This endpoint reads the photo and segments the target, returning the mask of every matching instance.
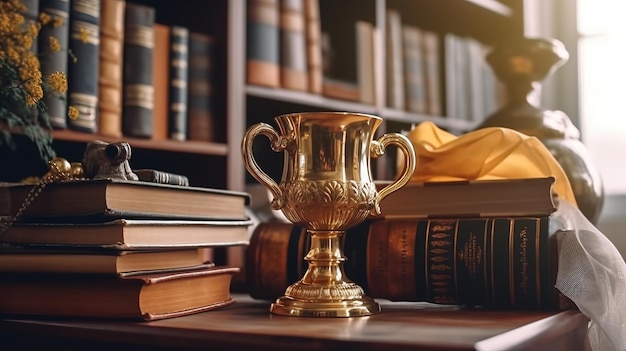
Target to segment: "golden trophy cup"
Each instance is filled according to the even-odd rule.
[[[271,304],[270,311],[275,314],[291,316],[326,317],[347,317],[371,315],[380,311],[379,305],[364,293],[363,289],[345,276],[342,266],[344,260],[340,239],[347,229],[360,223],[372,215],[380,214],[379,203],[383,198],[406,184],[414,172],[416,165],[415,152],[408,138],[398,133],[388,133],[374,140],[376,130],[382,122],[382,118],[364,114],[341,112],[308,112],[282,115],[274,118],[280,129],[280,134],[269,124],[259,123],[252,126],[246,131],[242,143],[242,154],[247,170],[262,184],[270,190],[274,198],[271,203],[272,209],[281,210],[291,222],[306,228],[311,238],[310,250],[304,259],[308,262],[308,268],[302,279],[287,288],[284,295]],[[396,145],[404,154],[405,164],[401,173],[394,182],[377,192],[371,173],[370,159],[383,156],[388,145]],[[254,139],[261,134],[270,139],[272,151],[284,153],[282,180],[278,184],[259,167],[252,153]]]

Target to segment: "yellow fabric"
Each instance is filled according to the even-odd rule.
[[[433,122],[422,122],[409,132],[408,137],[414,146],[418,162],[412,181],[435,181],[456,180],[526,178],[554,176],[556,180],[553,189],[559,198],[565,199],[576,206],[574,194],[567,176],[558,162],[540,140],[511,129],[495,127],[480,129],[458,137],[439,128]]]

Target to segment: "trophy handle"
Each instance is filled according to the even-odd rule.
[[[253,156],[252,149],[254,139],[259,135],[263,135],[270,139],[272,151],[279,152],[284,151],[288,144],[288,139],[280,136],[273,127],[265,123],[257,123],[249,128],[246,132],[242,141],[242,154],[245,166],[249,173],[258,181],[269,189],[274,197],[271,204],[272,209],[279,210],[284,206],[283,194],[277,183],[262,170],[261,170]]]
[[[417,159],[416,156],[415,151],[409,139],[405,136],[399,133],[388,133],[381,136],[378,140],[374,140],[371,145],[370,150],[371,157],[375,158],[384,155],[385,150],[388,145],[395,145],[405,154],[405,162],[403,170],[397,180],[380,190],[375,200],[375,205],[372,211],[374,215],[380,215],[380,209],[379,205],[381,200],[388,195],[404,186],[411,178],[416,168]]]

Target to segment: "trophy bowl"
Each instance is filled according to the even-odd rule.
[[[273,209],[281,210],[288,220],[307,229],[311,239],[310,250],[305,258],[309,265],[302,279],[287,288],[284,295],[276,300],[271,306],[270,311],[275,314],[293,316],[324,317],[346,317],[371,315],[380,311],[378,304],[364,293],[361,287],[348,279],[343,271],[342,264],[346,259],[343,255],[340,240],[347,229],[362,222],[371,216],[380,214],[379,204],[382,198],[406,184],[414,172],[416,164],[416,156],[410,141],[400,133],[388,133],[374,140],[376,130],[383,120],[379,117],[365,114],[342,112],[308,112],[282,115],[275,118],[281,132],[264,123],[255,124],[246,131],[242,143],[242,155],[247,169],[258,181],[269,189],[274,198],[271,204]],[[388,145],[394,145],[405,154],[404,168],[395,181],[377,192],[371,173],[371,159],[383,156]],[[254,139],[261,134],[269,139],[273,150],[284,154],[283,172],[281,182],[277,183],[260,169],[252,153]]]

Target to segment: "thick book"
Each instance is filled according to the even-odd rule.
[[[0,272],[9,273],[62,273],[66,274],[81,273],[89,273],[122,276],[136,274],[146,274],[146,272],[184,270],[210,264],[200,254],[196,248],[169,250],[119,250],[102,247],[88,247],[77,245],[56,245],[44,244],[42,245],[14,245],[0,247]]]
[[[279,0],[247,0],[247,7],[246,36],[246,84],[274,87],[280,87],[280,41],[279,18]]]
[[[164,140],[169,139],[169,99],[170,75],[169,71],[170,65],[170,34],[171,28],[167,25],[155,23],[154,28],[153,66],[154,94],[153,125],[153,131],[152,140]]]
[[[386,16],[386,35],[385,39],[386,53],[385,63],[386,77],[386,105],[392,108],[401,110],[405,109],[404,75],[402,43],[402,21],[400,12],[394,9],[387,9]]]
[[[321,34],[321,28],[320,7],[319,0],[304,0],[305,26],[306,47],[307,59],[307,67],[309,92],[316,94],[322,94],[322,82],[323,78],[322,57]]]
[[[308,91],[308,73],[306,36],[305,31],[305,21],[304,0],[279,0],[280,18],[280,77],[281,87],[287,89],[304,91]]]
[[[49,223],[43,222],[21,223],[15,223],[6,230],[0,239],[1,243],[16,244],[40,244],[96,246],[120,250],[165,249],[229,246],[248,244],[249,228],[251,222],[247,220],[237,221],[233,220],[229,221],[178,220],[136,219],[119,219],[107,222],[89,222],[85,223],[69,222]]]
[[[380,206],[383,217],[392,218],[461,217],[525,216],[534,215],[548,215],[556,210],[556,201],[552,189],[555,177],[537,178],[478,180],[469,180],[434,182],[411,182],[381,200]],[[386,181],[377,181],[376,184],[379,189],[390,183]]]
[[[220,189],[170,185],[149,182],[112,179],[101,179],[99,180],[80,180],[49,184],[27,208],[22,217],[40,217],[95,216],[119,218],[139,217],[186,218],[209,219],[226,219],[239,220],[247,218],[244,207],[251,201],[247,193]],[[0,216],[11,216],[15,215],[33,186],[11,183],[0,187]]]
[[[170,27],[170,44],[169,57],[170,61],[169,70],[168,127],[168,135],[170,139],[178,141],[187,141],[188,90],[189,56],[189,32],[188,28],[174,25]]]
[[[426,106],[428,114],[435,116],[441,116],[442,114],[443,102],[441,88],[442,90],[442,78],[440,70],[440,62],[442,56],[440,50],[440,36],[438,33],[430,31],[423,31],[423,47],[425,67],[425,82],[427,102]]]
[[[408,25],[402,25],[404,75],[406,110],[424,115],[427,111],[426,106],[425,71],[424,67],[425,63],[423,45],[422,30],[416,26]]]
[[[359,88],[359,92],[360,102],[371,105],[376,104],[375,63],[375,28],[372,23],[365,21],[357,21],[355,25],[356,43],[357,53],[356,57],[357,75],[357,84]]]
[[[343,237],[344,269],[346,276],[361,286],[369,296],[397,301],[422,301],[440,304],[478,306],[493,309],[528,309],[532,310],[559,309],[561,298],[554,287],[557,260],[556,243],[549,229],[549,216],[536,217],[478,218],[455,218],[396,220],[374,219],[349,229]],[[292,224],[264,222],[255,228],[247,251],[246,270],[249,291],[254,298],[273,299],[282,295],[286,287],[302,277],[307,267],[304,258],[308,251],[310,239],[303,228]]]
[[[124,30],[125,8],[126,4],[125,0],[109,0],[101,2],[100,22],[100,43],[99,56],[100,60],[99,77],[98,133],[105,136],[118,137],[122,137],[122,110],[123,68]]]
[[[123,100],[122,131],[125,136],[148,138],[153,136],[154,86],[153,67],[155,8],[149,6],[131,3],[127,3],[125,15],[123,82]]]
[[[61,72],[67,75],[68,56],[67,54],[69,35],[69,0],[40,0],[39,5],[39,12],[47,15],[52,19],[50,23],[42,25],[40,30],[37,44],[39,55],[42,75],[46,77],[55,72]],[[60,129],[67,128],[67,107],[66,103],[67,99],[66,92],[45,93],[43,99],[47,109],[46,112],[53,128]],[[53,44],[58,43],[60,50]]]
[[[204,141],[210,142],[215,140],[215,103],[214,99],[215,79],[214,69],[215,61],[215,38],[207,34],[198,32],[189,32],[189,57],[188,88],[187,105],[188,109],[187,122],[187,140]]]
[[[68,128],[76,130],[94,133],[98,131],[99,68],[100,61],[99,57],[100,47],[100,0],[72,0],[70,4],[70,20],[69,49],[75,59],[71,60],[68,64],[68,105],[76,108],[79,115],[75,118],[68,119]]]
[[[225,306],[234,302],[230,294],[230,286],[233,274],[238,272],[240,268],[223,266],[182,272],[121,277],[106,277],[90,274],[63,275],[53,274],[30,275],[16,274],[4,274],[0,280],[0,313],[14,315],[97,318],[145,320],[145,321],[176,317],[210,310]]]

